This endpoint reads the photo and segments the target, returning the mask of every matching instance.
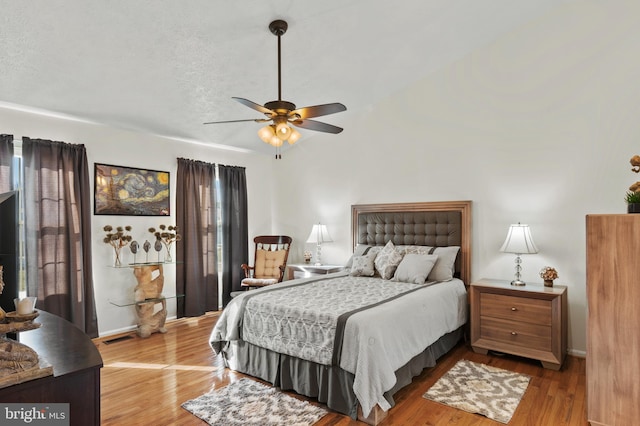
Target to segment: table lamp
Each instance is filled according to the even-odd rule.
[[[330,236],[327,229],[326,225],[319,224],[314,224],[312,229],[306,242],[309,243],[316,243],[316,254],[315,265],[320,267],[321,263],[321,244],[327,242],[331,242],[333,241]]]
[[[511,285],[518,286],[523,286],[527,283],[521,280],[522,261],[520,257],[523,254],[534,254],[538,252],[538,250],[532,238],[529,226],[525,224],[511,224],[504,243],[499,251],[503,252],[516,254],[515,265],[516,263],[515,271],[516,269],[515,278],[512,282],[511,280]]]

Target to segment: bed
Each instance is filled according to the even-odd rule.
[[[292,280],[244,293],[234,298],[224,310],[211,334],[210,343],[213,350],[223,357],[228,368],[262,379],[279,388],[317,399],[332,409],[371,424],[378,424],[394,405],[393,396],[425,368],[434,366],[437,359],[453,348],[463,336],[468,315],[468,302],[466,287],[470,282],[471,248],[471,201],[465,201],[352,205],[352,237],[354,253],[344,271],[323,276]]]

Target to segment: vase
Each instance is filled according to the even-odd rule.
[[[164,243],[166,250],[166,255],[165,262],[171,262],[173,261],[171,253],[171,250],[172,242],[164,242]]]
[[[114,246],[114,251],[115,255],[114,264],[115,267],[119,267],[122,265],[121,258],[121,247],[118,247]]]
[[[544,286],[547,287],[553,287],[553,280],[544,280]]]
[[[627,212],[630,213],[640,213],[640,203],[629,203],[627,207]]]

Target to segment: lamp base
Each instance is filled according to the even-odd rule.
[[[511,284],[513,286],[525,286],[526,284],[525,282],[518,279],[511,281],[510,285]]]

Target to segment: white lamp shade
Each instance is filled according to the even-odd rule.
[[[281,122],[276,125],[276,133],[279,139],[283,140],[281,141],[285,141],[289,138],[292,129],[288,126],[286,122]]]
[[[529,226],[525,224],[511,224],[504,243],[500,250],[502,252],[520,254],[534,254],[538,252],[538,250],[532,238]]]
[[[274,126],[268,125],[260,129],[258,132],[259,137],[266,143],[272,144],[271,143],[271,141],[275,134]]]
[[[326,225],[318,224],[314,224],[312,229],[306,242],[311,243],[321,244],[327,242],[331,242],[333,241],[331,237],[328,232]]]
[[[301,135],[296,129],[292,128],[291,129],[291,133],[288,140],[288,143],[291,145],[295,143],[300,139]]]

